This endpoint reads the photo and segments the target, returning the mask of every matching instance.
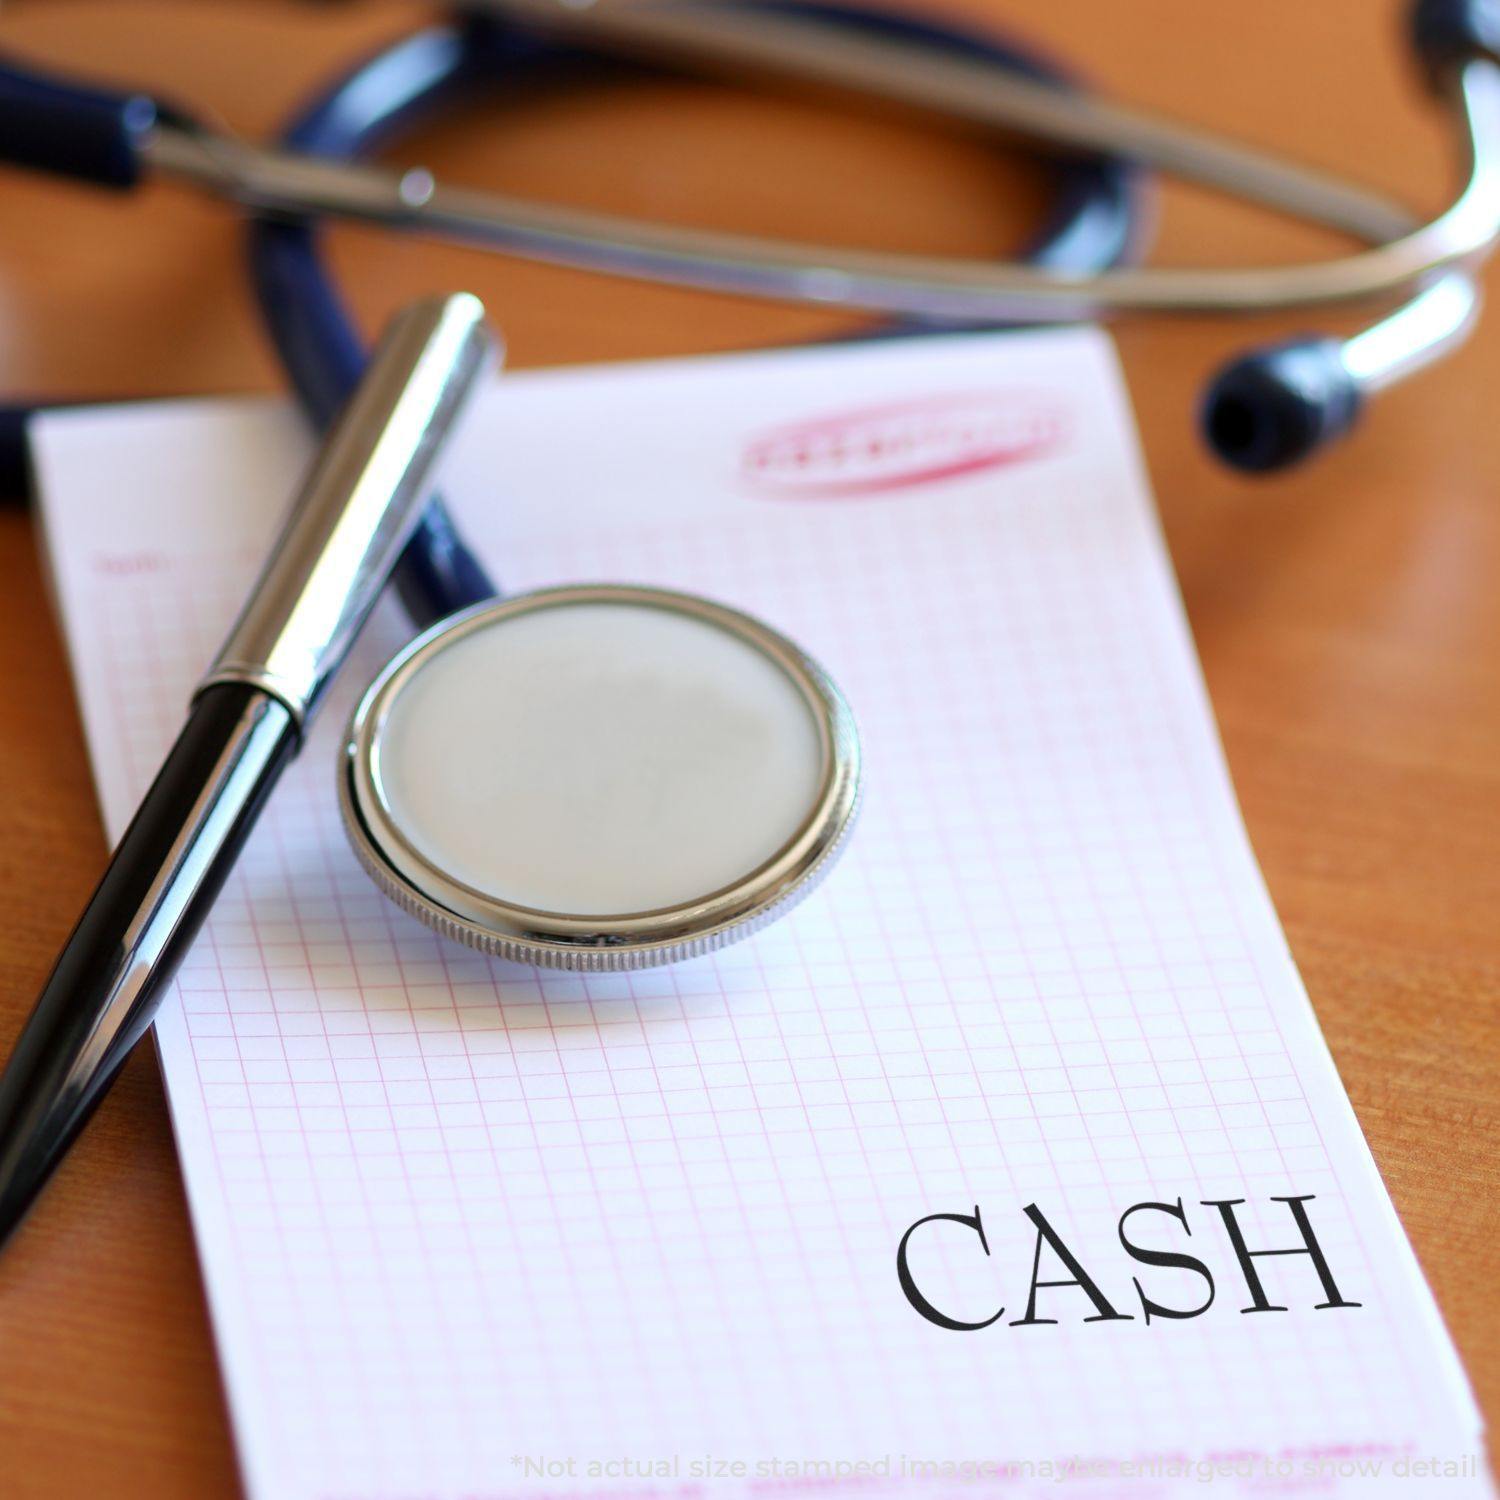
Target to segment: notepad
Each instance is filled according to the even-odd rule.
[[[530,971],[454,946],[384,901],[347,850],[335,802],[334,765],[353,698],[410,632],[394,602],[383,604],[189,955],[155,1027],[247,1488],[254,1500],[487,1500],[544,1495],[970,1494],[1491,1494],[1474,1401],[1324,1046],[1241,827],[1108,340],[1085,330],[950,338],[505,376],[485,393],[446,483],[451,507],[506,591],[602,580],[693,590],[765,618],[831,670],[858,716],[867,770],[863,813],[842,863],[804,906],[747,942],[677,967],[609,977]],[[244,594],[312,445],[283,404],[249,400],[172,403],[45,416],[34,437],[49,554],[106,826],[119,836]]]

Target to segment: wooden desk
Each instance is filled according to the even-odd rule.
[[[1492,395],[1500,385],[1500,326],[1493,315],[1463,354],[1381,402],[1356,442],[1293,479],[1250,485],[1214,469],[1190,432],[1190,415],[1206,368],[1266,330],[1181,323],[1122,328],[1119,337],[1167,530],[1255,848],[1355,1106],[1491,1419],[1500,1418],[1500,1168],[1496,1159],[1500,961],[1500,455]],[[148,1049],[137,1057],[0,1267],[0,1487],[8,1497],[95,1495],[201,1500],[237,1493],[232,1451],[156,1063]],[[719,225],[934,251],[997,252],[1014,243],[1039,198],[1032,173],[968,141],[897,122],[674,82],[518,101],[507,116],[429,136],[423,157],[453,177]],[[1450,177],[1445,137],[1414,86],[1394,4],[1355,0],[1205,6],[1168,0],[968,0],[971,13],[1010,20],[1116,92],[1386,185],[1418,204],[1436,204]],[[242,280],[240,234],[229,212],[166,187],[119,201],[7,174],[0,254],[0,389],[43,396],[242,391],[278,384]],[[27,517],[0,515],[0,646],[6,705],[0,731],[0,1041],[6,1051],[105,856],[68,677]],[[411,7],[29,2],[0,11],[0,47],[159,88],[254,134],[268,131],[327,70],[410,22]],[[812,336],[844,325],[829,315],[606,282],[344,229],[334,249],[367,327],[419,290],[472,287],[505,327],[516,366],[736,348]],[[1163,194],[1160,255],[1172,260],[1280,258],[1322,249],[1321,237],[1175,189]]]

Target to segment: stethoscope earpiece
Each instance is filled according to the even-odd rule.
[[[1222,367],[1210,382],[1200,412],[1200,428],[1208,445],[1225,464],[1247,473],[1270,473],[1292,466],[1346,434],[1358,419],[1362,394],[1344,362],[1342,341],[1333,338],[1307,337],[1252,350]]]

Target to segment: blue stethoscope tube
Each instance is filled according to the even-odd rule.
[[[356,68],[308,105],[284,133],[284,144],[298,151],[344,161],[369,155],[390,144],[419,121],[482,90],[502,90],[511,82],[600,65],[598,57],[495,21],[479,18],[424,31],[400,41]],[[318,230],[312,223],[258,220],[251,227],[249,255],[258,304],[294,390],[308,415],[321,429],[331,422],[356,384],[364,364],[364,348],[318,248]],[[1050,217],[1028,251],[1028,259],[1056,268],[1090,273],[1118,262],[1133,250],[1141,184],[1137,170],[1116,159],[1093,156],[1054,158],[1055,194]],[[496,586],[463,541],[442,501],[433,500],[394,577],[404,607],[420,628],[495,594]],[[760,0],[760,9],[784,8],[827,15],[840,23],[897,38],[910,45],[950,49],[1047,80],[1064,81],[1056,69],[993,39],[844,7],[780,6]],[[953,331],[953,324],[882,324],[880,334]]]

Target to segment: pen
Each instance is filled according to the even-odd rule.
[[[0,1245],[14,1230],[153,1017],[154,1011],[281,773],[300,748],[309,721],[363,624],[421,511],[440,448],[495,350],[478,299],[462,294],[420,302],[394,318],[352,398],[309,472],[238,620],[191,700],[187,719],[62,952],[0,1078]]]

